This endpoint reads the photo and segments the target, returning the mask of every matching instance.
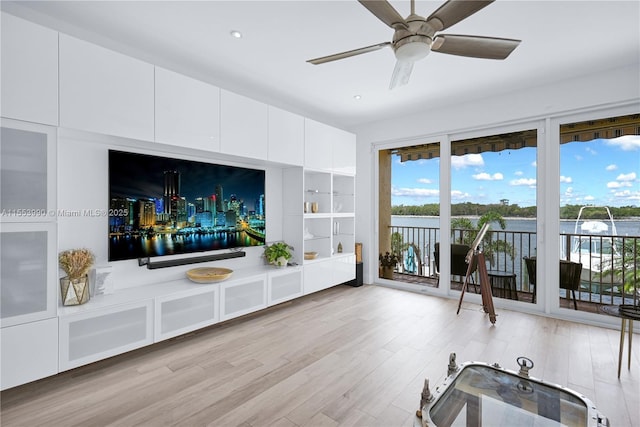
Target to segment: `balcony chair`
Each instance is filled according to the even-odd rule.
[[[451,275],[456,276],[465,277],[467,273],[468,265],[465,260],[466,256],[470,249],[469,245],[459,244],[451,244]],[[475,283],[473,274],[477,269],[477,261],[475,257],[473,257],[472,266],[470,273],[469,283],[473,283],[475,292],[478,293],[479,291]],[[434,248],[434,256],[436,271],[438,275],[440,270],[439,267],[439,243],[435,243]],[[464,282],[464,279],[460,280]]]
[[[570,261],[560,260],[559,279],[559,284],[561,289],[565,289],[567,293],[567,298],[570,302],[569,290],[573,296],[574,308],[577,311],[577,305],[575,291],[579,289],[582,268],[582,264]]]
[[[528,275],[529,286],[532,290],[533,298],[532,296],[532,301],[535,305],[537,296],[536,279],[536,257],[523,257],[525,262]]]

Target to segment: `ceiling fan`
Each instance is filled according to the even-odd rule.
[[[521,40],[467,35],[437,34],[435,33],[448,28],[472,15],[492,3],[495,0],[448,0],[427,18],[415,14],[415,0],[411,0],[411,13],[405,20],[387,0],[357,0],[366,8],[384,23],[395,30],[392,41],[309,60],[307,62],[317,65],[374,51],[389,46],[393,48],[397,61],[392,75],[390,89],[407,84],[412,71],[414,62],[427,56],[430,51],[454,55],[490,59],[505,59],[519,44]]]

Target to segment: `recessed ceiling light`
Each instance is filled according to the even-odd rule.
[[[241,32],[236,30],[232,30],[231,32],[230,30],[230,35],[235,38],[242,38],[242,34]]]
[[[361,95],[354,95],[354,97],[352,97],[356,100],[360,100],[361,99]]]

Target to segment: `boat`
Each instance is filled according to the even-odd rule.
[[[571,240],[570,261],[582,263],[581,281],[607,284],[621,284],[621,278],[611,274],[610,270],[619,264],[621,256],[615,240],[617,232],[614,220],[609,208],[605,206],[593,206],[589,205],[580,208],[575,224],[574,231]],[[606,212],[608,219],[604,220],[583,219],[583,215],[585,211],[590,209]]]

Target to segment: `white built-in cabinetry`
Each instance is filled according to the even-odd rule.
[[[60,371],[66,370],[119,354],[153,343],[153,300],[143,300],[130,303],[126,303],[98,308],[88,306],[80,307],[76,310],[67,310],[73,314],[59,316],[59,331]]]
[[[267,295],[267,305],[270,306],[274,305],[299,297],[303,295],[303,281],[302,268],[298,267],[294,268],[288,267],[286,268],[273,268],[268,272]]]
[[[125,289],[110,295],[102,295],[91,299],[89,303],[79,306],[59,307],[59,370],[64,371],[153,343],[161,341],[252,312],[302,296],[302,267],[277,268],[269,266],[238,269],[231,278],[223,282],[210,284],[196,284],[184,279]]]
[[[51,125],[58,125],[58,33],[53,30],[40,26],[5,13],[1,14],[1,34],[0,38],[2,55],[1,68],[1,83],[2,95],[0,109],[4,117]]]
[[[155,322],[154,337],[155,341],[160,341],[217,323],[219,319],[219,288],[215,286],[204,287],[196,286],[190,289],[159,297],[155,299]]]
[[[355,277],[355,136],[348,133],[309,119],[305,119],[305,167],[302,176],[303,212],[303,251],[317,253],[317,258],[304,261],[304,294],[315,292],[351,280]]]
[[[268,152],[267,159],[270,161],[292,165],[302,166],[304,163],[304,139],[305,135],[304,126],[304,118],[296,114],[272,106],[268,106]]]
[[[266,160],[268,156],[268,108],[266,104],[254,100],[225,90],[221,90],[221,152],[227,154],[262,160]]]
[[[5,389],[50,376],[58,373],[58,358],[57,354],[58,342],[58,318],[54,317],[49,319],[19,325],[11,327],[2,328],[0,332],[1,352],[1,389]]]
[[[223,282],[220,287],[221,297],[221,316],[222,320],[226,320],[250,313],[267,307],[267,280],[265,275],[261,275],[228,282]]]
[[[1,358],[2,364],[1,385],[3,389],[57,373],[57,284],[56,191],[56,128],[2,118],[0,141],[0,293]],[[18,345],[21,340],[27,341],[22,345]]]
[[[353,134],[307,118],[305,121],[305,168],[316,170],[321,170],[354,175],[356,172],[356,158],[355,135]]]
[[[155,141],[163,143],[182,146],[216,152],[220,152],[220,88],[159,67],[155,67]]]
[[[154,141],[154,66],[144,62],[61,33],[59,39],[59,90],[60,126],[75,129],[79,129],[97,133],[150,141]]]
[[[355,208],[354,195],[355,177],[351,175],[304,170],[303,187],[304,207],[308,210],[303,215],[303,242],[304,252],[313,252],[317,254],[317,259],[305,260],[304,289],[306,294],[330,287],[351,280],[355,277]],[[317,212],[313,211],[317,205]]]
[[[2,390],[256,311],[277,304],[354,279],[354,218],[355,138],[352,134],[78,39],[2,13],[2,136],[0,140],[0,210],[0,258]],[[182,279],[118,289],[111,295],[94,296],[86,305],[65,307],[58,304],[58,227],[72,222],[80,228],[105,223],[69,217],[59,224],[56,211],[57,169],[56,127],[118,137],[120,150],[128,144],[139,151],[155,142],[163,144],[167,152],[195,149],[212,153],[210,161],[245,161],[267,166],[279,189],[267,199],[278,206],[270,207],[272,221],[282,220],[282,239],[295,247],[296,265],[281,269],[266,265],[238,268],[228,281],[203,286]],[[105,175],[100,181],[108,180],[99,156],[81,159],[84,171]],[[64,200],[95,203],[64,185]],[[319,204],[317,212],[302,212],[306,202]],[[318,252],[317,259],[303,260],[303,252]],[[65,169],[63,182],[73,183]],[[93,153],[104,149],[96,145]]]

